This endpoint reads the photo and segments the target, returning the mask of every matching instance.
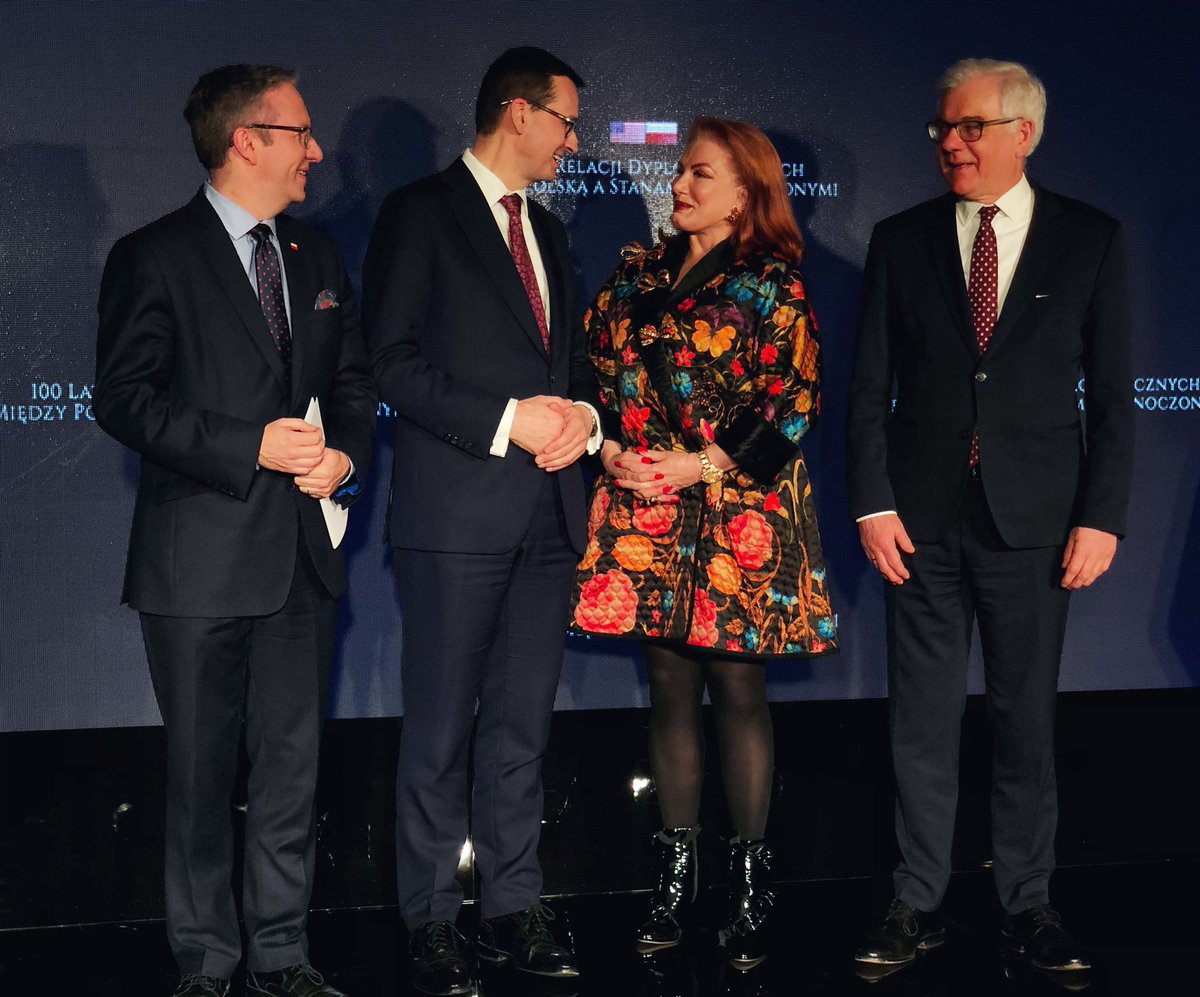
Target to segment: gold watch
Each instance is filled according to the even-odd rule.
[[[709,485],[721,482],[725,476],[725,472],[714,464],[712,462],[708,456],[706,450],[700,450],[698,455],[701,466],[701,480],[705,483]]]

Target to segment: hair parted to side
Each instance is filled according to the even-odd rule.
[[[709,138],[723,147],[730,157],[733,168],[747,195],[745,209],[733,224],[732,237],[740,255],[756,252],[773,254],[793,262],[800,262],[804,251],[804,242],[790,204],[780,156],[768,137],[759,128],[741,121],[702,116],[691,122],[687,141],[689,145],[701,138]]]
[[[234,132],[239,127],[254,121],[252,114],[268,91],[284,84],[296,84],[296,75],[292,70],[272,65],[235,64],[220,67],[202,75],[187,98],[183,113],[191,129],[192,141],[201,164],[210,171],[221,167],[225,162]],[[271,134],[263,133],[263,144],[271,144]]]
[[[1032,154],[1043,134],[1047,97],[1044,85],[1027,67],[1018,63],[982,58],[968,58],[955,63],[944,72],[938,82],[937,89],[939,101],[949,91],[977,78],[985,77],[998,79],[1000,86],[1001,112],[1004,117],[1016,116],[1033,121],[1034,129],[1027,154]]]
[[[489,67],[482,80],[476,101],[475,122],[477,135],[485,135],[495,131],[504,113],[502,103],[518,97],[544,104],[553,98],[553,77],[567,77],[579,90],[585,86],[584,82],[570,66],[547,51],[534,47],[517,47],[505,51]]]

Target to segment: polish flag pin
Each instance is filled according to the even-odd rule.
[[[294,251],[298,251],[299,247],[297,243],[293,242],[289,243],[290,248]]]

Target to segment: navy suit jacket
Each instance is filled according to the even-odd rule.
[[[371,362],[383,401],[397,413],[389,525],[389,541],[396,547],[459,553],[499,553],[516,548],[529,524],[546,474],[535,465],[533,456],[511,443],[505,458],[490,456],[491,445],[508,399],[550,394],[598,404],[594,371],[587,355],[563,225],[549,212],[530,200],[531,219],[550,287],[550,349],[547,355],[524,287],[487,202],[466,165],[460,159],[443,172],[394,191],[385,202],[376,221],[364,268],[364,316]],[[577,463],[556,473],[571,544],[582,553],[586,540],[583,475]]]
[[[320,400],[327,444],[348,454],[361,481],[369,468],[377,399],[358,325],[354,296],[333,243],[285,214],[276,221],[288,281],[293,349],[291,394],[285,394],[283,366],[250,283],[223,224],[201,191],[188,205],[119,240],[110,252],[101,283],[94,410],[100,427],[141,455],[141,472],[127,561],[124,600],[139,611],[168,616],[229,617],[269,614],[283,606],[291,585],[300,532],[324,585],[335,598],[347,587],[341,552],[331,546],[318,502],[295,489],[292,476],[256,468],[264,425],[281,417],[303,417],[312,396]],[[313,308],[322,290],[336,293],[337,308]]]
[[[979,426],[982,485],[1000,536],[1013,548],[1062,544],[1071,527],[1084,526],[1124,535],[1131,482],[1134,421],[1131,388],[1131,337],[1124,248],[1119,223],[1098,210],[1036,186],[1033,217],[1014,277],[985,354],[977,346],[956,235],[954,196],[947,194],[878,223],[872,236],[864,278],[863,306],[849,400],[848,489],[852,517],[895,509],[914,541],[937,541],[953,522],[968,470],[972,426]],[[1079,412],[1076,389],[1085,378],[1085,415]]]

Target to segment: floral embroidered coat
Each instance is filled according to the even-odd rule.
[[[796,267],[773,255],[736,258],[728,240],[714,249],[671,289],[687,246],[680,237],[647,250],[635,245],[622,250],[623,262],[585,315],[589,352],[598,371],[607,438],[621,441],[622,447],[698,451],[713,440],[735,460],[740,470],[717,486],[700,483],[679,492],[679,505],[646,505],[605,474],[596,481],[589,514],[589,543],[578,569],[571,631],[642,639],[661,638],[739,656],[817,655],[836,650],[837,638],[808,476],[798,444],[819,417],[819,360],[818,332]]]

